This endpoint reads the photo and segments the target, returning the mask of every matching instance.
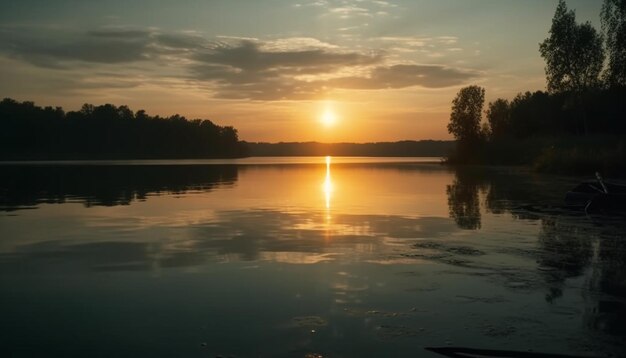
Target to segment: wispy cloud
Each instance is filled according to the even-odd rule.
[[[390,44],[396,46],[400,45],[413,48],[426,46],[431,47],[445,47],[454,45],[458,43],[458,38],[454,36],[420,37],[422,36],[382,36],[380,37],[376,37],[371,39],[371,41]]]
[[[327,16],[336,17],[344,20],[370,18],[378,16],[386,16],[390,15],[390,11],[397,9],[398,5],[392,3],[387,1],[367,0],[317,0],[319,1],[306,2],[294,4],[293,7],[305,10],[306,9],[316,8],[321,10],[323,16]]]
[[[296,50],[291,49],[285,50],[263,50],[261,44],[250,41],[242,41],[233,45],[221,45],[209,50],[196,53],[194,57],[198,62],[219,65],[229,66],[240,71],[263,71],[273,69],[278,69],[289,72],[306,73],[326,72],[328,67],[341,66],[367,65],[381,61],[380,55],[367,55],[356,52],[342,52],[316,48]]]
[[[465,70],[438,65],[428,65],[408,64],[406,65],[398,65],[377,67],[372,70],[369,76],[365,77],[347,77],[330,80],[328,84],[334,87],[352,89],[394,89],[418,86],[429,88],[440,88],[453,86],[461,84],[470,79],[478,76],[478,72]]]
[[[69,62],[75,61],[91,63],[124,63],[149,59],[151,52],[149,46],[151,33],[143,30],[116,30],[110,31],[98,30],[80,34],[63,31],[49,31],[43,32],[38,29],[16,29],[4,27],[0,29],[0,51],[12,56],[17,57],[38,66],[54,68],[64,67]]]
[[[330,8],[329,11],[331,14],[335,14],[344,19],[355,17],[374,17],[370,10],[366,8],[353,5],[344,5],[346,6],[334,7]]]
[[[152,28],[101,28],[88,31],[52,30],[44,31],[17,29],[3,26],[0,30],[0,54],[39,67],[53,68],[59,71],[71,71],[82,67],[80,81],[66,82],[84,88],[113,85],[97,73],[105,65],[111,72],[116,68],[124,69],[124,80],[119,84],[128,87],[140,84],[151,76],[183,81],[204,89],[219,98],[264,100],[311,99],[334,89],[370,90],[395,89],[415,86],[438,88],[459,85],[478,75],[475,71],[434,64],[402,63],[391,63],[387,47],[347,48],[311,37],[292,37],[263,40],[252,38],[221,36],[207,38],[196,32],[168,32]],[[439,43],[450,47],[449,51],[458,51],[456,47],[451,47],[457,40],[452,37],[429,38],[413,37],[380,37],[373,42],[390,43],[406,48],[420,48]],[[92,70],[90,77],[84,73],[86,69]],[[349,10],[357,13],[361,10]]]

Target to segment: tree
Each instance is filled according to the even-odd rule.
[[[486,112],[486,116],[488,121],[490,130],[490,134],[492,138],[497,138],[501,137],[506,136],[509,131],[510,121],[510,106],[508,100],[499,98],[495,101],[488,104],[488,108]]]
[[[607,57],[608,57],[607,68],[605,74],[605,80],[608,85],[612,87],[619,86],[626,86],[626,0],[605,0],[601,12],[601,25],[605,36]]]
[[[576,23],[574,10],[568,10],[564,0],[560,0],[553,18],[549,37],[540,44],[540,52],[546,63],[545,71],[546,71],[548,91],[553,92],[581,91],[598,85],[604,59],[604,55],[601,37],[589,22],[580,25]]]
[[[485,89],[479,86],[472,85],[461,89],[452,103],[452,111],[450,117],[450,121],[447,127],[449,133],[453,134],[455,138],[461,142],[469,143],[477,141],[481,138],[481,129],[480,124],[482,116],[482,111],[484,103]]]
[[[177,114],[164,119],[158,116],[150,116],[140,109],[135,116],[132,110],[126,106],[116,106],[112,104],[97,106],[86,104],[82,106],[80,111],[65,113],[61,107],[38,107],[32,102],[18,102],[11,99],[0,100],[0,159],[123,159],[236,157],[245,154],[245,146],[239,142],[237,130],[229,126],[223,127],[203,119],[188,120]]]

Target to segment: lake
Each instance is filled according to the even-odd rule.
[[[593,356],[622,356],[626,351],[626,229],[623,218],[594,218],[562,207],[564,194],[580,180],[576,178],[540,175],[516,168],[450,168],[438,164],[438,158],[252,158],[240,160],[2,163],[0,170],[0,356],[10,357],[440,357],[425,347],[465,347]]]

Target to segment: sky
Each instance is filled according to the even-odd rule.
[[[182,115],[188,118],[210,119],[217,124],[235,126],[242,140],[274,142],[283,141],[357,142],[433,139],[452,139],[446,128],[452,100],[461,87],[474,84],[485,87],[487,103],[497,98],[512,98],[519,92],[545,90],[544,64],[537,47],[547,36],[558,0],[314,0],[310,1],[264,0],[118,0],[106,1],[84,0],[0,0],[0,98],[34,101],[39,106],[61,106],[66,110],[78,110],[83,103],[127,105],[134,110],[145,109],[150,115]],[[579,22],[589,21],[599,30],[600,0],[568,0],[568,7],[575,10]]]

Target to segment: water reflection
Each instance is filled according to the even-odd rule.
[[[555,304],[561,300],[571,300],[571,297],[564,297],[566,291],[571,291],[572,280],[584,285],[583,295],[585,300],[585,325],[590,329],[603,331],[621,337],[626,336],[626,324],[622,318],[626,312],[626,253],[626,225],[621,218],[591,218],[581,213],[567,210],[563,205],[563,193],[574,184],[566,180],[560,181],[556,178],[547,178],[518,172],[513,175],[505,170],[491,170],[472,168],[465,168],[456,170],[454,179],[447,189],[450,216],[461,229],[479,230],[475,233],[480,236],[481,220],[487,212],[498,216],[509,215],[513,218],[538,223],[536,247],[514,248],[515,242],[510,242],[510,252],[520,257],[531,257],[536,259],[536,271],[544,283],[535,282],[531,277],[525,284],[519,277],[514,280],[521,287],[544,286],[546,303]],[[485,232],[496,237],[494,231]]]
[[[547,177],[506,169],[465,168],[452,171],[444,167],[406,164],[352,165],[337,163],[329,156],[312,165],[272,166],[62,167],[2,167],[0,201],[5,213],[0,216],[0,284],[10,296],[0,295],[0,313],[18,322],[31,308],[32,297],[58,303],[64,289],[40,283],[61,281],[73,287],[83,306],[90,296],[104,308],[119,299],[122,313],[130,300],[138,302],[137,321],[149,321],[153,311],[141,316],[143,302],[161,302],[160,312],[190,319],[157,324],[197,329],[208,322],[219,322],[202,341],[228,348],[246,341],[275,353],[270,356],[303,356],[310,351],[362,356],[398,352],[398,356],[413,356],[418,346],[454,344],[491,348],[525,349],[529,346],[565,353],[573,341],[592,348],[585,352],[619,352],[626,329],[623,318],[626,313],[626,231],[622,222],[598,221],[560,209],[562,194],[572,184],[570,179]],[[17,324],[3,330],[5,343],[40,339],[45,333]],[[30,321],[46,327],[53,310],[43,308]],[[96,322],[116,313],[92,313]],[[257,351],[243,349],[236,356],[254,356]],[[38,210],[12,211],[30,206]],[[144,285],[154,285],[155,291],[146,290]],[[142,328],[153,335],[152,326]]]
[[[330,169],[331,161],[331,157],[327,156],[325,160],[326,164],[326,174],[323,186],[323,191],[325,195],[325,204],[327,212],[331,211],[330,210],[330,204],[331,196],[333,189],[333,184],[331,180],[331,173]]]
[[[471,173],[464,170],[460,170],[455,173],[455,178],[452,184],[447,186],[448,203],[450,212],[450,217],[454,219],[458,226],[463,229],[475,230],[481,228],[481,217],[479,197],[479,188],[484,187],[477,177]]]
[[[124,242],[120,241],[90,242],[45,241],[16,246],[12,252],[0,254],[0,271],[72,270],[91,271],[148,270],[171,267],[189,267],[229,261],[272,261],[307,264],[344,258],[351,260],[375,260],[392,254],[396,249],[392,241],[420,237],[442,237],[456,230],[455,226],[444,218],[406,218],[394,216],[360,215],[341,214],[336,216],[333,223],[333,238],[338,239],[328,243],[328,228],[324,225],[312,225],[316,222],[324,222],[325,212],[309,213],[289,213],[271,210],[218,211],[212,220],[195,224],[182,230],[163,229],[168,240],[153,241],[146,237],[140,242]],[[135,232],[136,236],[142,237],[142,232]],[[148,236],[151,230],[145,230]]]
[[[125,165],[83,165],[51,166],[1,165],[0,170],[0,211],[9,211],[32,207],[44,203],[81,202],[87,207],[100,206],[129,205],[132,201],[145,200],[150,195],[158,195],[162,193],[181,194],[190,191],[210,191],[217,187],[233,185],[237,181],[238,171],[237,166],[221,165],[202,166],[198,165],[141,165],[137,166]]]
[[[333,192],[334,188],[333,183],[331,179],[331,156],[326,156],[325,160],[326,168],[326,172],[324,181],[323,186],[323,191],[325,199],[325,218],[324,216],[325,224],[325,237],[328,241],[331,237],[331,230],[332,226],[331,217],[331,196]]]

